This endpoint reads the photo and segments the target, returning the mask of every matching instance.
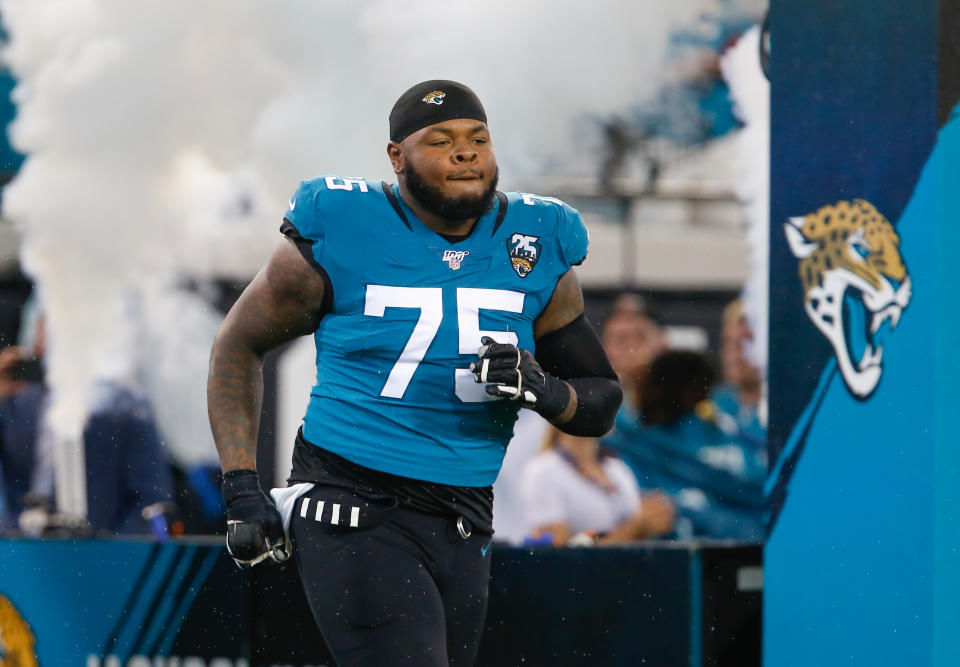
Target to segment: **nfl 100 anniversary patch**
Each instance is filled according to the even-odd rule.
[[[450,269],[455,270],[460,269],[465,257],[470,254],[469,251],[448,250],[444,250],[442,260],[447,263]]]

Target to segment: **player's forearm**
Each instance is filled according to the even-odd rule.
[[[545,372],[564,381],[570,389],[571,397],[564,410],[550,421],[561,430],[572,435],[598,437],[606,434],[612,427],[623,396],[619,381],[607,358],[600,341],[592,326],[582,313],[564,326],[545,334],[537,340],[536,358]]]
[[[221,334],[216,338],[211,355],[207,389],[208,413],[223,472],[241,469],[256,470],[256,447],[263,392],[262,357],[240,343]]]

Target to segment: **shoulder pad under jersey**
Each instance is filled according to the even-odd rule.
[[[323,239],[326,225],[335,224],[340,220],[352,220],[358,212],[384,196],[380,183],[360,178],[347,178],[330,175],[324,175],[302,181],[288,203],[288,209],[284,215],[284,220],[290,223],[304,238],[316,241]]]
[[[566,263],[570,266],[577,266],[583,262],[588,252],[589,238],[587,229],[578,211],[559,199],[527,193],[509,193],[510,202],[520,215],[527,216],[527,211],[537,214],[537,219],[550,229],[554,236]]]

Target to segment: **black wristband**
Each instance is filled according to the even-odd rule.
[[[576,436],[601,437],[609,432],[613,425],[622,400],[622,391],[618,381],[600,377],[590,377],[567,380],[577,394],[577,409],[568,421],[557,426],[564,432]]]
[[[238,470],[232,470],[223,474],[223,483],[221,488],[221,492],[225,502],[229,504],[231,500],[243,496],[260,492],[258,473],[256,471],[247,469],[242,469]]]

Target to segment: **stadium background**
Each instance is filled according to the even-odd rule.
[[[769,378],[773,529],[764,556],[764,665],[889,664],[956,665],[956,506],[957,458],[952,375],[957,325],[949,270],[958,146],[951,115],[957,100],[957,4],[931,1],[771,2],[771,215],[751,209],[756,178],[743,183],[736,175],[765,169],[765,160],[739,161],[740,145],[751,138],[719,72],[693,95],[684,74],[688,53],[720,52],[764,13],[759,3],[707,3],[648,21],[662,38],[658,49],[609,53],[620,65],[641,55],[655,60],[657,85],[651,91],[611,73],[600,90],[628,86],[636,98],[612,94],[607,103],[572,112],[572,144],[596,158],[565,174],[571,156],[544,156],[536,163],[513,157],[503,185],[564,197],[584,212],[594,242],[583,275],[590,317],[599,322],[622,289],[640,292],[660,310],[678,345],[716,349],[720,308],[746,286],[754,317],[766,309],[766,289],[750,291],[750,274],[765,274],[769,232],[770,337]],[[546,552],[502,549],[497,555],[488,642],[480,654],[486,664],[676,664],[755,664],[758,647],[756,548],[682,544],[594,551]],[[131,655],[200,656],[205,664],[245,657],[258,664],[313,664],[323,659],[293,637],[272,646],[292,585],[265,573],[244,581],[214,544],[0,541],[0,592],[30,625],[41,664],[77,664],[91,655],[131,665]],[[854,196],[871,200],[897,228],[916,297],[887,346],[882,384],[868,400],[854,401],[831,364],[831,349],[805,317],[795,261],[785,243],[784,220]],[[219,192],[213,209],[224,217],[211,229],[247,234],[241,223],[264,212],[256,180],[215,161],[184,169]],[[46,233],[12,216],[0,225],[3,262],[0,334],[9,343],[32,283],[16,260],[21,245]],[[183,272],[195,256],[159,243],[150,251],[179,253],[180,265],[163,267],[182,290],[222,310],[235,298],[253,259]],[[280,476],[273,431],[290,425],[269,417],[285,411],[275,392],[267,402],[261,467]],[[371,100],[360,80],[337,89],[338,110]],[[283,355],[273,357],[266,381],[284,392]],[[511,95],[544,95],[537,84],[509,77]],[[1,162],[10,179],[23,159],[7,147]],[[759,238],[763,257],[751,259],[751,240]],[[351,154],[340,152],[329,159],[335,170]],[[184,201],[209,205],[187,188]],[[43,270],[43,254],[35,250],[33,271]],[[520,645],[539,632],[537,647]],[[424,16],[412,11],[406,29]],[[494,132],[499,121],[488,101]],[[615,3],[595,10],[615,14]],[[765,345],[751,352],[763,361]],[[766,332],[764,316],[753,325]],[[185,234],[191,244],[206,237]]]

